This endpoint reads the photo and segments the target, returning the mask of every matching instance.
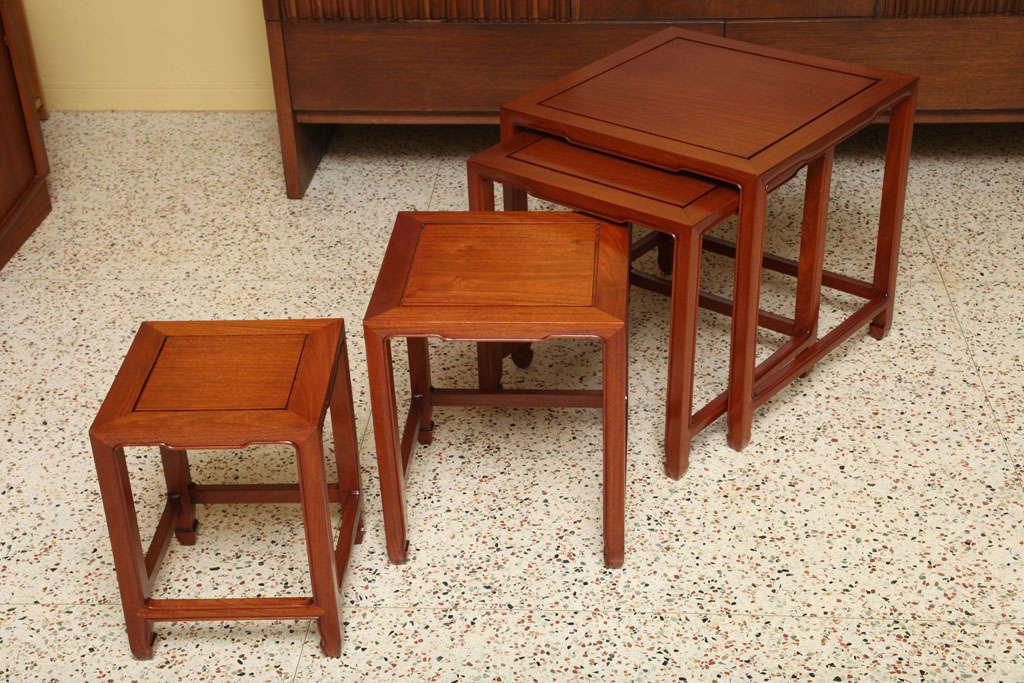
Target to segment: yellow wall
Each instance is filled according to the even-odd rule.
[[[274,105],[261,0],[24,0],[48,108],[52,110],[91,110],[272,109]]]

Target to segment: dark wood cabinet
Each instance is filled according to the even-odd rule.
[[[301,197],[318,163],[333,123],[496,123],[498,106],[553,79],[671,25],[921,76],[918,121],[1024,121],[1024,0],[548,0],[263,0],[272,62],[288,194]]]
[[[39,120],[38,84],[20,0],[0,0],[0,22],[3,38],[0,48],[0,268],[4,265],[51,210],[45,178],[48,168]]]

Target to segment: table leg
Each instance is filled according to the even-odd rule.
[[[701,235],[691,230],[675,237],[674,244],[669,356],[668,389],[666,408],[665,443],[666,455],[665,470],[667,475],[674,479],[679,479],[688,467],[690,447],[690,419],[692,411],[696,332],[699,307],[699,292],[702,243]]]
[[[492,180],[485,178],[478,173],[469,169],[467,173],[469,201],[469,211],[494,211],[495,207],[494,194],[494,184]]]
[[[673,241],[672,236],[666,233],[659,234],[657,246],[657,261],[659,269],[665,274],[671,274],[673,266],[672,257]]]
[[[503,196],[503,211],[528,211],[528,197],[525,191],[507,184],[502,184]]]
[[[500,389],[501,376],[502,372],[503,346],[499,343],[477,343],[478,371],[478,386],[481,391],[496,391]],[[494,183],[489,178],[485,178],[470,168],[468,172],[469,204],[470,211],[495,211],[494,190]]]
[[[827,218],[834,150],[830,149],[808,166],[798,270],[794,324],[796,335],[807,334],[811,342],[817,339],[821,295]]]
[[[390,339],[366,329],[367,363],[371,394],[371,401],[381,492],[381,499],[388,556],[392,563],[403,564],[407,558],[406,521],[404,499],[404,474],[400,455],[396,420],[397,411],[390,343]]]
[[[893,318],[901,230],[903,217],[917,91],[916,84],[909,97],[895,106],[890,115],[876,257],[873,283],[875,291],[887,295],[888,302],[884,310],[870,323],[869,332],[875,339],[882,339],[889,331]]]
[[[610,568],[622,567],[624,556],[624,541],[628,392],[628,334],[624,329],[613,336],[603,339],[603,436],[604,450],[603,473],[603,521],[604,529],[605,565]]]
[[[134,656],[139,659],[152,658],[154,634],[151,624],[138,615],[149,597],[150,587],[125,458],[123,448],[111,448],[93,438],[92,446],[102,500],[106,516],[114,561],[130,647]]]
[[[495,389],[500,388],[500,382],[502,370],[501,364],[507,350],[515,355],[514,360],[519,367],[527,367],[532,361],[533,352],[530,343],[513,343],[511,344],[490,344],[491,352],[497,355],[496,362],[497,363]],[[502,184],[503,211],[528,211],[528,195],[526,191],[507,184]]]
[[[417,439],[420,444],[427,445],[432,442],[434,424],[432,418],[432,403],[428,340],[424,338],[415,338],[409,337],[407,341],[409,361],[410,383],[413,399],[421,401],[420,418],[420,424],[417,435]]]
[[[727,416],[727,441],[733,449],[740,450],[749,443],[751,431],[760,285],[766,213],[767,188],[761,179],[752,179],[741,186],[736,251],[733,310]]]
[[[321,636],[321,648],[327,657],[338,657],[341,653],[341,607],[336,566],[323,451],[322,432],[318,429],[312,435],[296,443],[296,447],[301,500],[314,603],[325,612],[317,620]]]
[[[340,343],[341,347],[330,404],[330,413],[332,428],[339,490],[360,493],[361,489],[359,465],[357,424],[355,417],[346,337],[343,333]],[[361,496],[358,511],[359,525],[356,531],[355,543],[361,543],[364,529]]]
[[[183,545],[194,545],[196,541],[196,531],[198,523],[195,517],[195,507],[191,497],[190,487],[192,483],[190,473],[187,451],[161,447],[160,450],[167,489],[169,496],[177,496],[179,500],[178,512],[175,522],[175,535],[179,543]]]

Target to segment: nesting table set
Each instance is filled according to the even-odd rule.
[[[628,350],[628,290],[631,283],[672,297],[665,435],[665,472],[675,480],[687,470],[691,437],[725,413],[730,446],[741,450],[750,440],[752,411],[862,327],[881,340],[892,324],[898,253],[917,85],[917,78],[670,28],[501,107],[501,143],[468,160],[469,212],[400,213],[363,323],[387,548],[392,563],[408,559],[403,479],[416,442],[429,445],[434,435],[433,406],[565,406],[601,408],[604,419],[604,559],[609,568],[623,564]],[[144,323],[91,432],[132,651],[140,658],[152,654],[152,621],[305,618],[318,620],[325,653],[340,653],[339,591],[352,544],[361,540],[361,503],[347,358],[341,321]],[[184,545],[196,542],[195,503],[302,502],[313,589],[313,597],[159,601],[150,597],[151,581],[172,534]],[[867,282],[823,269],[826,221],[834,148],[886,113],[889,127],[873,279]],[[502,359],[508,355],[523,368],[531,363],[531,343],[556,337],[600,339],[603,347],[603,386],[596,391],[508,390],[501,387]],[[287,443],[296,445],[300,485],[199,486],[190,479],[184,448],[231,448],[253,443]],[[122,448],[131,445],[160,445],[169,499],[150,550],[142,550]],[[728,389],[693,411],[696,318],[700,306],[732,317]],[[767,195],[807,167],[799,259],[795,261],[763,252]],[[479,388],[437,389],[431,383],[427,338],[477,342]],[[790,275],[796,279],[796,304],[792,318],[759,309],[762,268]],[[700,292],[701,253],[706,250],[736,258],[732,300]],[[865,303],[830,332],[819,335],[820,292],[823,286],[860,297]],[[400,429],[390,346],[392,337],[407,338],[412,402]],[[339,484],[325,483],[320,431],[329,406],[337,445]],[[754,354],[759,326],[783,333],[789,340],[759,365]],[[632,270],[630,262],[654,249],[670,280]],[[736,244],[708,236],[709,229],[738,213]],[[570,212],[527,212],[528,194],[559,204]],[[341,538],[333,544],[327,504],[342,503]],[[494,183],[503,185],[504,211],[495,212]],[[654,231],[631,243],[631,223]]]

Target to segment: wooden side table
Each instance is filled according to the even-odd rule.
[[[752,411],[867,323],[873,337],[882,338],[891,326],[908,163],[917,89],[917,77],[788,52],[671,27],[502,106],[502,137],[507,140],[518,128],[546,132],[583,146],[675,172],[690,172],[739,187],[740,195],[728,402],[728,441],[739,450],[750,440]],[[835,146],[889,111],[890,117],[874,276],[871,282],[845,278],[843,289],[868,301],[830,333],[807,344],[788,345],[757,368],[755,359],[758,301],[768,192],[809,163],[830,154]],[[678,263],[687,256],[678,241],[675,256]],[[514,192],[510,206],[518,209]]]
[[[314,320],[186,322],[143,322],[89,433],[107,519],[130,646],[136,658],[151,658],[155,621],[283,619],[317,619],[322,648],[329,657],[341,655],[340,589],[352,548],[362,537],[357,443],[343,320]],[[196,503],[283,503],[302,503],[313,596],[235,599],[155,599],[150,597],[152,585],[173,533],[185,545],[196,543]],[[186,448],[227,449],[262,443],[284,443],[296,447],[300,484],[206,485],[191,482]],[[160,446],[168,493],[167,502],[148,550],[143,552],[123,447],[128,446]],[[326,484],[321,428],[329,406],[334,434],[339,484]],[[341,503],[342,525],[337,545],[333,543],[328,502]]]
[[[405,563],[408,551],[403,488],[404,473],[416,439],[426,445],[433,437],[432,406],[553,406],[602,408],[604,420],[604,556],[607,567],[622,566],[624,549],[625,477],[628,336],[627,332],[629,229],[576,213],[435,212],[399,214],[364,321],[370,387],[388,555],[392,562]],[[595,338],[603,341],[603,388],[592,391],[507,390],[495,392],[432,388],[427,351],[427,337],[483,343],[537,341],[558,337]],[[407,337],[413,401],[399,440],[390,338]]]
[[[730,316],[733,301],[699,291],[701,251],[705,249],[728,253],[735,245],[705,235],[711,228],[737,211],[739,193],[730,186],[689,174],[673,173],[570,144],[559,138],[530,132],[520,132],[467,160],[471,209],[494,210],[494,182],[502,183],[506,196],[525,193],[620,223],[635,223],[659,231],[643,237],[630,247],[632,260],[657,247],[662,253],[668,236],[668,264],[659,258],[665,271],[672,268],[671,253],[678,247],[685,255],[672,282],[631,268],[631,283],[672,297],[673,309],[670,336],[665,442],[678,447],[666,450],[666,474],[678,479],[688,467],[690,438],[726,412],[725,392],[693,414],[694,348],[698,306]],[[758,325],[792,337],[792,346],[809,344],[817,333],[824,250],[824,223],[817,214],[826,209],[831,153],[811,164],[799,263],[769,255],[765,265],[797,277],[797,295],[793,319],[759,309]],[[482,352],[493,356],[480,367],[495,370],[491,375],[480,373],[485,387],[499,384],[501,345],[491,345]],[[840,276],[827,272],[829,285]]]

